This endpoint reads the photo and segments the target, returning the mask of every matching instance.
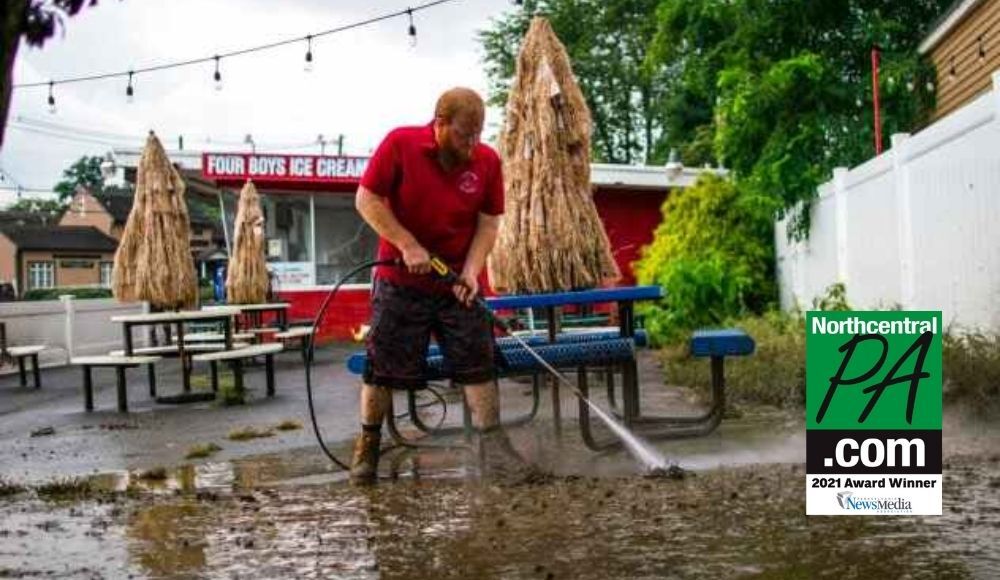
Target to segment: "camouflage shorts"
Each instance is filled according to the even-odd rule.
[[[429,339],[433,334],[443,353],[446,372],[459,384],[473,384],[491,381],[494,377],[494,346],[491,326],[485,314],[478,309],[464,306],[451,294],[431,294],[377,279],[372,297],[372,317],[366,342],[368,362],[364,375],[365,384],[402,389],[418,389],[426,387],[426,361]]]

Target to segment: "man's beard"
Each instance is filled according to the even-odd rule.
[[[441,162],[447,166],[454,166],[468,161],[470,156],[461,151],[447,147],[441,147],[439,150],[439,155]]]

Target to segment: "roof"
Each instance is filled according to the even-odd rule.
[[[591,185],[609,188],[662,190],[689,187],[704,173],[710,173],[724,175],[728,172],[722,169],[684,167],[679,164],[672,166],[644,166],[591,163]]]
[[[934,48],[978,6],[983,0],[956,0],[942,16],[931,26],[930,31],[918,47],[919,54],[925,54]]]
[[[93,226],[52,226],[48,227],[31,227],[11,229],[3,232],[20,250],[87,251],[113,252],[117,249],[118,243],[115,239],[106,235]]]
[[[708,172],[723,175],[728,172],[724,169],[684,167],[680,164],[663,166],[650,166],[591,163],[591,181],[593,185],[615,188],[639,190],[659,190],[688,187],[692,185],[702,173]],[[192,186],[192,180],[201,175],[202,153],[188,150],[181,151],[173,150],[167,152],[169,158],[179,169],[186,182]],[[142,149],[113,149],[111,153],[119,165],[129,168],[134,167],[138,164]],[[213,183],[209,179],[206,186],[213,187]],[[267,152],[259,152],[258,155],[267,155]]]
[[[129,190],[110,190],[94,196],[118,224],[125,224],[131,211],[135,195]],[[187,196],[189,218],[190,224],[205,227],[217,226],[217,221],[206,213],[202,202],[191,196]]]

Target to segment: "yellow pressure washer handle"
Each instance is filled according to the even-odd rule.
[[[449,284],[454,284],[458,282],[459,278],[457,274],[440,258],[432,255],[429,263],[434,273],[440,277],[445,282]],[[483,311],[491,322],[507,332],[511,332],[510,328],[504,321],[497,318],[484,299],[481,295],[477,294],[473,299],[473,303]]]

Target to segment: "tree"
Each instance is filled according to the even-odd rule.
[[[57,24],[62,24],[62,17],[75,15],[86,3],[92,6],[97,4],[97,0],[0,0],[0,52],[3,68],[3,75],[0,79],[0,145],[2,147],[13,82],[12,72],[18,49],[22,38],[31,46],[41,47],[45,41],[54,35]]]
[[[656,230],[652,244],[643,248],[640,259],[634,265],[639,284],[654,284],[662,286],[666,296],[663,301],[646,307],[646,325],[656,342],[670,340],[693,328],[718,324],[727,318],[748,312],[761,312],[771,306],[775,298],[773,232],[774,199],[742,190],[729,179],[705,173],[693,187],[673,192],[663,205],[664,219]]]
[[[515,70],[515,61],[520,44],[532,16],[539,14],[546,16],[569,53],[575,74],[589,106],[594,123],[592,145],[594,160],[611,163],[662,162],[667,160],[663,148],[658,146],[663,134],[662,102],[665,97],[667,67],[648,62],[646,52],[657,30],[653,15],[660,0],[525,0],[521,10],[514,11],[492,22],[491,28],[478,34],[484,50],[484,61],[490,85],[489,100],[492,105],[504,105]]]
[[[783,0],[766,2],[759,0],[664,0],[657,14],[659,26],[650,55],[651,65],[679,69],[663,114],[668,120],[665,142],[698,159],[708,152],[732,169],[742,186],[777,198],[783,212],[809,202],[836,165],[855,165],[873,156],[874,133],[871,108],[870,49],[877,44],[882,50],[881,80],[883,135],[913,130],[925,123],[934,101],[932,67],[915,52],[926,24],[934,21],[947,7],[951,0],[915,0],[907,3],[888,0]],[[808,231],[808,211],[794,213],[791,234],[802,238]]]
[[[95,195],[100,196],[104,188],[104,180],[101,170],[102,157],[96,156],[83,156],[63,172],[63,179],[54,186],[53,190],[59,194],[61,202],[67,200],[74,195],[77,187],[83,187]]]
[[[60,201],[47,199],[29,198],[21,198],[6,208],[7,212],[21,212],[35,214],[45,214],[54,218],[61,214],[66,207],[64,203]]]

